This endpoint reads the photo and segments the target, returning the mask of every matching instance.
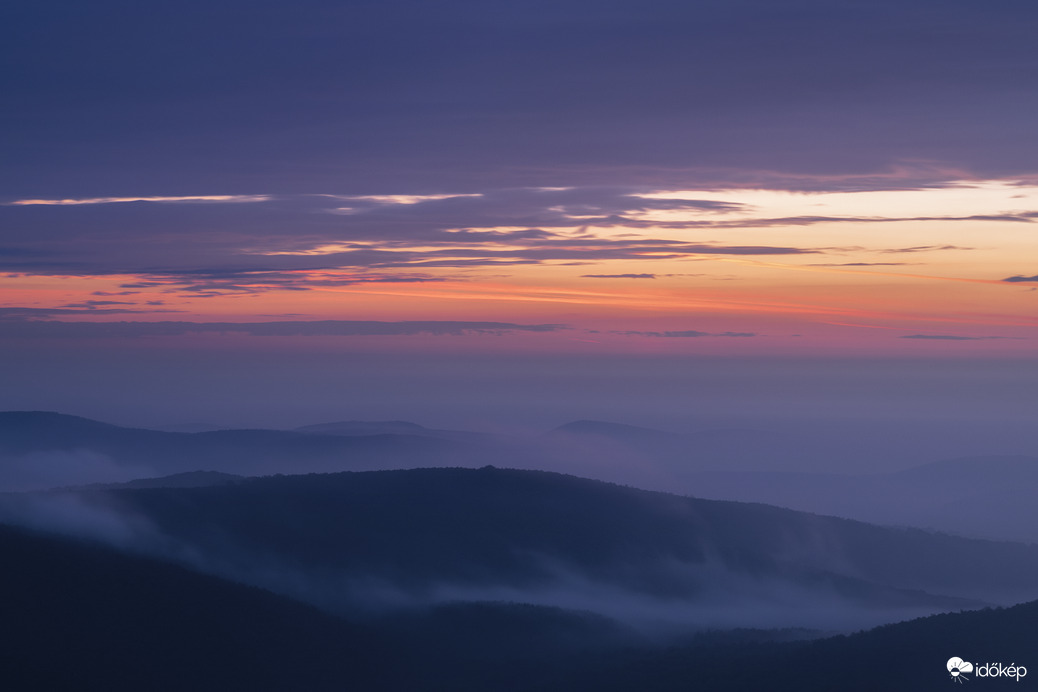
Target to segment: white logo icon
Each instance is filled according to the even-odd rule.
[[[972,673],[974,670],[973,664],[965,661],[958,657],[952,657],[947,662],[947,668],[953,681],[961,683],[964,680],[970,679],[963,674],[967,673]]]

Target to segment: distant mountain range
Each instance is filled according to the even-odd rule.
[[[1038,668],[1038,601],[996,610],[976,608],[1038,599],[1038,546],[958,537],[927,530],[873,525],[820,513],[951,529],[964,533],[1038,540],[1037,459],[1024,456],[971,457],[924,464],[897,473],[829,474],[781,471],[797,443],[787,436],[749,430],[716,430],[687,435],[581,420],[538,436],[514,437],[432,429],[401,421],[328,423],[294,430],[242,430],[180,433],[124,428],[51,412],[0,412],[0,481],[10,490],[53,486],[51,490],[0,493],[0,589],[0,679],[9,689],[200,690],[397,690],[618,692],[688,690],[947,690],[949,657]],[[701,496],[687,498],[548,471],[563,471]],[[941,613],[845,636],[822,635]],[[744,501],[761,501],[811,510],[814,514]]]
[[[26,484],[35,478],[49,479],[45,472],[51,460],[81,457],[87,467],[99,458],[107,462],[104,471],[123,470],[130,477],[97,479],[111,481],[172,474],[200,469],[247,475],[397,467],[404,465],[444,465],[467,452],[461,444],[437,437],[382,433],[366,435],[321,434],[293,431],[263,430],[228,430],[192,433],[168,432],[119,427],[77,417],[45,412],[7,412],[0,415],[0,480],[9,479]]]
[[[1038,543],[1038,505],[1031,500],[1038,492],[1038,457],[989,455],[933,462],[898,472],[850,474],[794,471],[800,454],[812,454],[796,436],[753,430],[720,429],[685,435],[598,421],[576,421],[539,436],[520,437],[428,428],[403,421],[325,423],[292,430],[237,430],[179,433],[118,427],[77,417],[45,412],[0,412],[0,490],[20,490],[97,483],[116,483],[203,470],[244,476],[448,466],[478,468],[490,462],[503,467],[549,470],[706,498],[758,502],[883,524],[913,526],[977,537]]]
[[[205,487],[231,484],[243,481],[247,477],[212,471],[194,471],[181,473],[155,478],[145,478],[119,483],[106,483],[88,484],[66,488],[59,488],[55,490],[77,490],[82,491],[120,489],[149,488],[188,488]]]

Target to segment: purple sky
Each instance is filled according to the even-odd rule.
[[[1038,220],[1038,90],[1038,5],[1022,0],[797,0],[336,1],[192,0],[174,3],[96,2],[8,3],[0,12],[2,122],[0,137],[0,409],[51,409],[134,424],[295,425],[342,418],[406,418],[433,425],[538,428],[594,417],[676,429],[737,420],[883,419],[1011,424],[1024,431],[1035,410],[1038,247],[1031,225]]]

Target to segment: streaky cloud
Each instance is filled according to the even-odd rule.
[[[947,250],[975,250],[976,248],[951,245],[929,245],[925,246],[916,246],[901,248],[890,248],[878,251],[885,254],[914,253]]]
[[[807,226],[830,223],[895,223],[918,222],[957,222],[994,221],[1024,223],[1034,223],[1035,213],[1034,212],[1010,214],[951,216],[799,216],[712,222],[694,223],[696,227],[709,226],[727,228],[746,228],[780,226]]]
[[[1002,279],[1002,281],[1012,283],[1038,282],[1038,275],[1030,276],[1030,277],[1019,275],[1018,275]]]
[[[48,199],[24,199],[6,203],[9,206],[67,206],[101,204],[140,202],[175,203],[217,202],[234,203],[265,202],[273,198],[269,195],[194,195],[192,196],[156,196],[134,197],[111,197]]]
[[[462,321],[405,321],[397,322],[336,320],[248,322],[239,323],[219,322],[159,321],[155,322],[133,321],[104,322],[56,321],[33,319],[10,319],[0,322],[0,337],[88,337],[117,338],[154,336],[177,336],[208,333],[223,334],[237,333],[253,336],[393,336],[427,334],[445,335],[498,334],[509,332],[551,332],[569,328],[560,324],[520,324],[504,322]]]
[[[848,262],[846,263],[813,263],[806,266],[827,267],[846,267],[869,266],[905,266],[912,263],[900,262]]]
[[[136,303],[132,301],[98,300],[88,300],[77,303],[71,303],[59,306],[65,308],[80,308],[93,309],[100,306],[113,305],[136,305]]]
[[[456,194],[431,194],[427,195],[409,194],[368,195],[352,196],[331,196],[337,199],[357,201],[373,202],[378,204],[397,205],[408,205],[439,200],[472,197],[481,197],[482,193],[458,193]]]
[[[184,270],[177,272],[144,275],[139,281],[119,284],[121,288],[160,288],[167,292],[174,292],[199,297],[212,297],[235,294],[255,294],[273,291],[307,291],[320,287],[391,283],[433,283],[449,281],[450,277],[437,277],[424,274],[345,274],[323,273],[316,275],[291,270],[279,271],[263,269],[248,270],[211,268],[204,270]]]
[[[957,341],[997,340],[1008,339],[1015,339],[1020,337],[994,336],[976,336],[954,335],[940,335],[914,334],[901,336],[898,338],[907,339],[932,340]]]
[[[144,310],[125,308],[101,308],[94,306],[87,305],[80,307],[69,306],[53,308],[14,307],[0,307],[0,324],[29,320],[45,319],[58,316],[75,315],[82,315],[87,314],[93,316],[105,314],[135,314],[161,312],[181,312],[177,310],[166,309],[157,311],[152,309]]]
[[[638,331],[630,330],[628,331],[613,331],[612,333],[621,335],[666,338],[686,338],[709,337],[733,337],[737,338],[758,336],[758,333],[746,332],[735,332],[729,331],[718,333],[705,332],[694,330],[664,331]]]

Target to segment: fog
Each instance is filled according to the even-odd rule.
[[[229,541],[219,550],[203,549],[162,533],[148,519],[113,505],[71,495],[43,494],[1,498],[0,513],[3,522],[100,542],[124,550],[177,563],[202,572],[262,588],[312,604],[332,612],[363,619],[426,609],[433,606],[463,602],[519,603],[560,608],[597,614],[624,624],[649,637],[669,637],[709,630],[739,628],[803,628],[825,631],[850,631],[981,603],[977,601],[931,598],[929,606],[921,603],[909,592],[881,589],[878,598],[855,599],[826,584],[809,587],[775,579],[761,579],[734,572],[715,562],[702,565],[672,563],[667,578],[688,583],[690,591],[683,594],[654,594],[651,588],[627,588],[607,576],[584,573],[556,560],[530,556],[547,568],[536,584],[432,581],[417,587],[400,584],[375,575],[323,569],[305,569],[285,558],[245,549]]]
[[[86,449],[64,451],[60,450],[38,451],[22,454],[0,454],[0,492],[40,490],[57,487],[99,483],[116,483],[154,476],[157,471],[143,463],[120,462],[98,452]]]
[[[798,470],[892,470],[966,454],[1038,454],[1038,433],[1031,419],[1038,390],[1038,363],[1026,360],[806,358],[588,356],[445,353],[441,347],[422,354],[310,345],[293,353],[230,339],[225,348],[183,349],[178,344],[150,343],[145,350],[118,344],[87,344],[72,358],[59,346],[6,344],[10,360],[21,367],[5,367],[0,410],[56,410],[118,424],[143,427],[196,426],[188,429],[262,427],[283,429],[336,420],[408,420],[428,427],[528,434],[541,432],[580,418],[609,421],[685,433],[721,428],[753,429],[795,435],[815,448]]]
[[[608,498],[628,496],[629,490],[605,490],[573,508],[589,515],[574,524],[557,524],[548,532],[525,533],[555,515],[538,513],[536,495],[524,502],[516,533],[497,533],[489,551],[478,526],[486,518],[472,512],[481,501],[447,501],[442,510],[450,526],[452,511],[471,516],[469,532],[433,546],[423,539],[404,497],[384,495],[377,501],[402,522],[399,529],[371,528],[383,543],[371,546],[364,541],[327,553],[320,546],[337,545],[342,526],[315,523],[325,510],[315,507],[313,516],[300,516],[294,506],[312,502],[284,477],[266,479],[263,486],[274,495],[225,493],[222,488],[185,490],[12,493],[0,496],[0,521],[95,541],[285,595],[352,618],[377,618],[460,602],[522,603],[592,613],[615,620],[653,638],[730,628],[803,628],[826,631],[849,631],[929,614],[1022,601],[1038,596],[1036,550],[935,536],[932,546],[926,534],[872,534],[834,521],[746,511],[739,507],[692,506],[673,496],[633,495],[649,514],[634,506],[633,523],[606,530],[571,554],[564,547],[607,518],[599,513],[613,510],[627,516],[632,506]],[[691,521],[687,530],[698,531],[699,556],[679,557],[682,543],[666,537],[645,556],[630,544],[662,516]],[[306,486],[320,493],[326,484],[321,477],[309,477]],[[275,504],[281,513],[257,524],[250,517],[270,512]],[[770,523],[779,540],[767,540],[760,527]],[[480,480],[499,471],[460,471]],[[338,502],[350,502],[347,495],[334,495]],[[727,515],[732,525],[716,523]]]

